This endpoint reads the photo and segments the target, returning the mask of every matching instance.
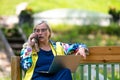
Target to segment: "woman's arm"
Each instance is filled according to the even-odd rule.
[[[29,43],[25,43],[23,46],[23,47],[20,53],[20,64],[22,68],[22,69],[26,71],[27,70],[31,67],[32,63],[32,57],[31,56],[32,52],[32,48],[27,44]]]
[[[64,49],[65,54],[67,55],[71,54],[80,55],[84,57],[85,58],[86,58],[86,54],[88,54],[88,49],[86,45],[82,43],[75,43],[73,44],[61,43]]]
[[[35,40],[36,34],[35,33],[31,33],[29,37],[27,42],[23,44],[23,47],[20,54],[20,60],[21,58],[20,63],[23,70],[28,70],[32,65],[32,55],[31,57],[33,48],[37,51],[38,51],[38,46]]]

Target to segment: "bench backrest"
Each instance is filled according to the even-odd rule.
[[[100,47],[94,46],[96,47],[89,47],[89,56],[88,54],[86,59],[83,59],[81,58],[80,64],[90,64],[95,63],[99,64],[104,63],[120,63],[120,46],[104,46]],[[20,65],[20,57],[18,56],[12,56],[11,63],[11,80],[21,80],[22,78],[21,70]]]

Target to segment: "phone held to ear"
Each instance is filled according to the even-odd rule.
[[[39,51],[39,39],[37,35],[36,37],[32,39],[32,43],[33,41],[35,43],[33,47],[34,47],[37,52]]]
[[[31,42],[38,43],[39,41],[38,36],[37,36],[31,40],[33,41]]]

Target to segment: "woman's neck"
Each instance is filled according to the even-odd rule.
[[[47,51],[51,50],[50,45],[50,43],[48,42],[42,42],[41,44],[40,42],[39,48],[40,48]]]

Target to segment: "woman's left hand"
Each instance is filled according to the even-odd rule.
[[[86,55],[85,50],[84,48],[79,48],[75,55],[80,55],[85,59],[86,59]]]

